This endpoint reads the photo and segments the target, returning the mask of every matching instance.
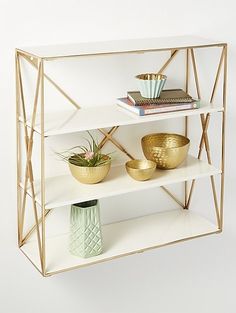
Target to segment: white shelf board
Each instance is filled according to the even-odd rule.
[[[126,53],[165,50],[176,48],[180,49],[183,48],[205,47],[221,45],[226,43],[218,41],[199,37],[195,36],[176,36],[174,37],[146,38],[140,39],[135,39],[117,40],[107,41],[93,42],[77,43],[65,44],[49,45],[29,47],[25,47],[19,48],[20,51],[24,51],[38,57],[49,59],[54,58],[80,56],[103,54]]]
[[[68,250],[68,234],[48,238],[46,245],[46,268],[47,272],[56,272],[71,268],[84,266],[139,252],[179,241],[218,232],[218,230],[216,226],[204,218],[191,211],[181,209],[163,212],[133,219],[106,225],[103,226],[103,241],[104,249],[101,255],[85,259],[71,255]],[[40,271],[40,264],[38,254],[37,241],[32,239],[22,247],[23,252],[27,255]]]
[[[132,125],[180,117],[211,113],[223,111],[223,107],[218,105],[202,102],[201,103],[201,108],[197,109],[179,111],[175,112],[156,114],[141,117],[122,108],[117,105],[96,106],[62,112],[49,113],[45,115],[45,137],[49,136],[65,134],[88,130],[103,128],[108,128],[114,126]],[[41,133],[40,126],[40,119],[37,115],[36,123],[34,128],[36,132]],[[27,124],[30,128],[30,117]]]
[[[106,179],[100,183],[88,185],[89,184],[83,184],[79,182],[71,175],[67,175],[51,177],[46,179],[45,188],[46,197],[45,195],[46,209],[51,209],[93,199],[99,199],[131,192],[143,190],[167,185],[190,180],[217,174],[221,173],[221,171],[213,166],[208,164],[189,155],[184,163],[176,169],[170,170],[156,170],[152,179],[145,181],[137,181],[132,179],[127,173],[124,165],[112,167]],[[36,180],[35,184],[36,200],[40,204],[40,184]]]

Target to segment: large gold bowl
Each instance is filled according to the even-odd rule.
[[[172,169],[178,166],[186,159],[187,155],[189,149],[190,141],[187,137],[177,134],[165,133],[153,133],[155,134],[150,134],[143,137],[141,141],[143,152],[145,156],[148,160],[151,160],[156,162],[158,168],[163,169]]]
[[[107,175],[110,169],[111,165],[111,161],[103,165],[95,167],[91,167],[77,166],[69,162],[69,166],[72,176],[80,182],[86,184],[95,184],[103,180]]]
[[[127,162],[126,163],[126,169],[128,174],[134,179],[140,181],[142,181],[150,179],[156,169],[156,163],[152,161],[148,160],[131,160]]]

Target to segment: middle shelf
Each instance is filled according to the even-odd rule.
[[[46,209],[51,209],[84,201],[103,198],[127,193],[142,190],[163,186],[199,178],[213,175],[220,174],[221,170],[213,166],[190,155],[189,155],[182,165],[175,169],[171,170],[159,170],[157,169],[152,179],[141,182],[133,180],[126,172],[124,165],[116,166],[112,167],[108,175],[104,181],[98,184],[90,185],[81,184],[70,175],[71,174],[52,177],[47,178],[45,182],[46,196],[45,194]],[[40,181],[35,181],[35,187],[36,201],[40,204],[41,195],[40,194]],[[31,195],[30,189],[28,192]]]

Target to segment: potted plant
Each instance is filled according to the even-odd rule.
[[[61,154],[58,154],[62,159],[68,163],[71,173],[79,182],[86,184],[94,184],[99,182],[103,180],[107,175],[110,169],[111,165],[111,158],[109,154],[102,154],[101,149],[92,136],[89,131],[88,133],[90,137],[90,140],[86,139],[88,146],[76,146],[72,148]]]

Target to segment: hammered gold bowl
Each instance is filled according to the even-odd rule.
[[[127,173],[134,179],[139,181],[143,181],[147,180],[151,178],[156,169],[156,163],[152,161],[148,160],[131,160],[127,162],[126,162],[125,166],[126,166]]]
[[[111,165],[111,161],[103,165],[95,167],[89,167],[77,166],[69,162],[69,166],[72,176],[80,182],[86,184],[95,184],[101,182],[107,175],[110,169]]]
[[[178,166],[186,159],[187,155],[189,149],[190,141],[187,137],[177,134],[165,133],[157,133],[153,134],[150,134],[143,137],[141,141],[143,152],[145,156],[148,160],[151,160],[156,162],[158,168],[163,169],[172,169]]]

